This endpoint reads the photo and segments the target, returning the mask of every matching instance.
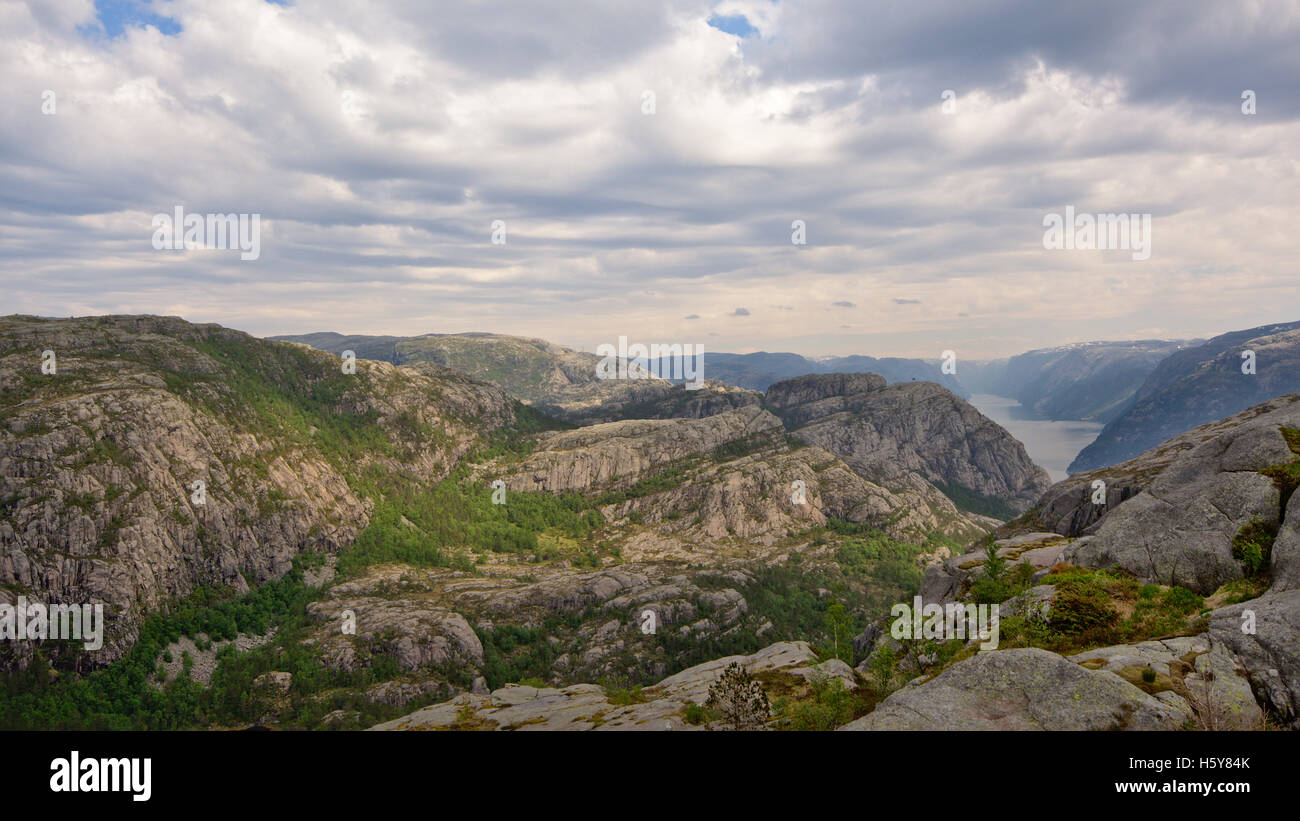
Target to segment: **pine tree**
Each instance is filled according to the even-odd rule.
[[[710,686],[705,708],[733,730],[750,730],[761,729],[771,718],[770,703],[760,683],[752,678],[740,664],[734,662],[728,666],[714,683]]]

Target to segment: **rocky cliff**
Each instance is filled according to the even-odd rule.
[[[777,411],[796,438],[835,453],[863,477],[887,485],[914,477],[933,484],[966,509],[1006,518],[1027,509],[1051,483],[1045,471],[1033,464],[1023,446],[998,425],[938,384],[922,382],[887,385],[884,379],[872,374],[832,374],[801,377],[772,385],[767,394],[767,403]]]

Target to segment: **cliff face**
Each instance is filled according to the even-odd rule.
[[[265,342],[219,327],[160,317],[105,317],[63,320],[11,317],[0,320],[0,585],[3,599],[105,604],[106,646],[92,656],[95,664],[111,661],[133,642],[142,615],[201,586],[246,588],[286,573],[297,551],[338,552],[367,524],[371,504],[354,490],[354,478],[368,467],[402,470],[431,481],[444,476],[481,434],[514,420],[513,404],[500,390],[432,365],[421,371],[361,360],[354,375],[344,375],[338,358],[302,346]],[[41,373],[42,352],[54,351],[56,373]]]
[[[921,382],[886,385],[881,377],[870,374],[833,374],[801,377],[772,385],[766,401],[777,410],[796,438],[835,453],[863,477],[885,484],[906,480],[909,474],[940,486],[957,500],[994,499],[1015,514],[1027,509],[1051,483],[1045,471],[1033,464],[1023,446],[998,425],[939,385]]]
[[[1216,337],[1202,345],[1177,351],[1160,362],[1145,381],[1126,410],[1108,423],[1093,443],[1083,450],[1069,467],[1071,472],[1092,470],[1125,461],[1177,435],[1208,422],[1228,417],[1266,400],[1300,390],[1300,323],[1286,323],[1233,332]],[[1255,374],[1242,373],[1242,352],[1255,352]]]
[[[1142,491],[1115,507],[1090,528],[1093,537],[1078,542],[1062,554],[1065,559],[1089,567],[1118,566],[1145,580],[1179,585],[1205,595],[1248,574],[1241,557],[1234,555],[1234,539],[1253,523],[1261,523],[1283,534],[1272,546],[1273,584],[1287,590],[1296,583],[1290,563],[1295,560],[1295,544],[1286,539],[1287,528],[1295,529],[1294,511],[1286,506],[1300,456],[1300,395],[1292,394],[1257,406],[1228,419],[1199,428],[1175,440],[1181,447],[1163,446],[1134,460],[1135,466],[1147,465],[1152,476]]]
[[[535,450],[519,461],[507,460],[482,468],[482,477],[501,475],[511,491],[577,492],[586,495],[625,491],[619,501],[601,508],[615,522],[631,517],[652,528],[636,540],[642,549],[652,544],[657,555],[682,554],[691,544],[719,544],[738,538],[768,545],[834,518],[872,525],[900,539],[923,540],[936,530],[958,538],[970,538],[988,529],[982,519],[962,515],[944,496],[923,482],[896,481],[889,487],[864,479],[827,450],[788,442],[780,419],[757,407],[746,407],[699,419],[629,420],[540,435]]]

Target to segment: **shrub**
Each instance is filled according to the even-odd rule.
[[[1277,524],[1255,519],[1243,526],[1232,540],[1232,556],[1245,564],[1247,573],[1253,575],[1258,573],[1268,566],[1271,556],[1271,550],[1279,529]]]
[[[892,692],[897,663],[897,654],[893,647],[883,644],[874,651],[869,664],[869,669],[879,694],[882,698]]]
[[[1048,624],[1052,629],[1065,634],[1081,634],[1095,629],[1113,626],[1118,619],[1118,615],[1106,590],[1094,580],[1083,576],[1069,576],[1057,583]]]
[[[771,707],[763,687],[738,663],[732,662],[709,688],[705,708],[733,730],[752,730],[761,728],[771,719]]]
[[[784,713],[789,722],[789,729],[803,731],[828,731],[847,723],[854,718],[854,696],[837,677],[831,679],[813,682],[814,693],[812,699],[790,703],[786,707]]]

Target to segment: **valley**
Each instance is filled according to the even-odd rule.
[[[1017,420],[1010,398],[976,394],[970,403],[935,381],[891,381],[873,373],[813,373],[774,381],[761,392],[709,379],[698,391],[663,380],[595,380],[595,360],[542,341],[473,334],[405,348],[384,338],[314,337],[337,352],[159,316],[110,316],[63,320],[0,318],[0,500],[0,602],[103,603],[103,648],[50,640],[0,643],[0,724],[27,729],[722,729],[742,720],[719,705],[722,672],[758,682],[768,702],[766,729],[1256,728],[1294,725],[1300,687],[1297,647],[1295,464],[1300,457],[1300,396],[1281,396],[1182,434],[1124,463],[1057,479],[1092,423]],[[890,608],[919,596],[925,604],[1002,608],[998,637],[891,636]],[[986,684],[1007,675],[1024,684],[1002,702]],[[57,351],[58,372],[41,373],[43,350]],[[1017,430],[1057,473],[1037,466]],[[345,368],[342,350],[373,354]],[[1248,610],[1257,632],[1235,629]]]

